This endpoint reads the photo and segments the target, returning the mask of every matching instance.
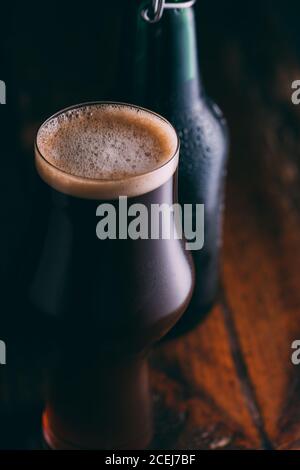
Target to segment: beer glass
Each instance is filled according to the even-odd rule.
[[[108,203],[114,208],[118,222],[122,216],[118,196],[127,196],[128,208],[134,204],[143,204],[151,215],[152,204],[173,204],[177,199],[177,169],[179,153],[179,142],[173,127],[165,119],[150,111],[126,104],[95,102],[75,106],[62,111],[48,119],[38,131],[35,147],[35,158],[37,170],[42,179],[52,188],[52,207],[48,229],[40,261],[31,289],[31,298],[37,308],[54,323],[56,334],[56,348],[55,357],[46,375],[46,403],[43,418],[43,436],[51,449],[141,449],[148,446],[153,434],[152,408],[148,380],[147,356],[151,347],[171,329],[186,309],[192,294],[194,278],[192,259],[185,250],[183,238],[133,238],[121,236],[99,239],[96,233],[98,207]],[[119,147],[122,148],[122,137],[118,137],[118,122],[113,113],[134,114],[134,119],[129,125],[133,146],[138,127],[143,124],[143,132],[158,132],[161,138],[173,138],[174,149],[161,164],[150,170],[109,178],[79,176],[73,172],[72,160],[67,172],[48,158],[48,150],[52,137],[69,117],[75,127],[78,116],[86,121],[83,127],[87,133],[98,111],[109,113],[111,125],[110,138],[117,138]],[[41,136],[47,127],[48,147],[40,144]],[[70,145],[72,155],[73,142],[62,137],[61,146]]]

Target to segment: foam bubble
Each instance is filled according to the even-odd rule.
[[[49,120],[40,128],[37,138],[37,146],[40,152],[47,161],[57,168],[71,175],[87,178],[105,180],[118,180],[137,175],[141,175],[160,167],[175,154],[177,143],[177,137],[172,127],[167,122],[155,115],[141,109],[124,105],[108,104],[91,104],[68,110],[57,115]]]

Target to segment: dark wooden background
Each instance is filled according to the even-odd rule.
[[[297,30],[298,2],[261,1],[241,2],[232,0],[218,3],[203,0],[197,4],[200,61],[207,92],[221,105],[229,123],[231,138],[231,147],[227,189],[222,266],[223,292],[215,308],[193,331],[181,338],[156,347],[151,359],[151,374],[156,412],[156,435],[153,447],[172,449],[300,449],[300,367],[290,364],[291,342],[300,336],[300,108],[291,103],[291,81],[300,78],[300,35]],[[1,196],[1,267],[0,274],[1,288],[0,337],[8,343],[8,365],[0,367],[0,448],[37,448],[42,394],[43,357],[51,340],[51,332],[27,302],[26,293],[39,251],[47,216],[48,196],[41,187],[33,169],[32,151],[33,137],[37,125],[53,111],[78,101],[119,97],[127,76],[118,74],[121,44],[130,51],[131,41],[132,2],[86,2],[78,7],[53,1],[47,11],[34,1],[7,5],[6,19],[1,26],[1,59],[0,78],[7,81],[8,105],[0,108]],[[125,20],[129,32],[125,40],[123,30]]]

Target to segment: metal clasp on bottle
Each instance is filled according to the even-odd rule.
[[[148,6],[141,11],[141,15],[144,20],[150,23],[155,23],[159,21],[162,17],[163,13],[165,9],[182,9],[191,7],[195,4],[196,0],[188,0],[175,3],[167,3],[166,0],[152,0],[151,5]]]

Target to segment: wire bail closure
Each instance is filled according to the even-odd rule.
[[[152,4],[141,11],[141,15],[144,20],[150,23],[155,23],[159,21],[162,17],[163,13],[165,9],[182,9],[192,7],[196,2],[196,0],[188,0],[175,3],[166,3],[166,0],[152,0]]]

